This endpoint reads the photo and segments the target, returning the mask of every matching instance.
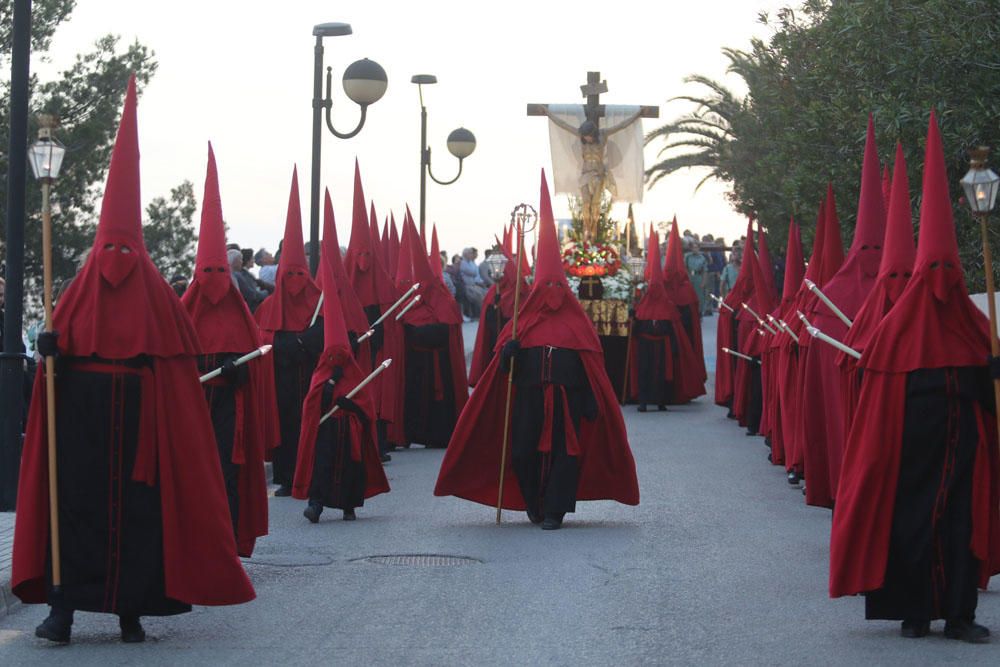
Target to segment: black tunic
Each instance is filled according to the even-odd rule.
[[[747,362],[750,366],[748,381],[749,385],[748,400],[744,418],[746,422],[748,432],[755,434],[759,432],[762,416],[763,403],[762,402],[763,395],[762,386],[762,368],[760,363],[760,357],[756,356],[752,362]]]
[[[218,377],[202,385],[208,404],[220,460],[234,533],[237,534],[239,514],[239,480],[240,466],[232,461],[237,416],[236,412],[237,392],[241,384],[246,381],[247,368],[245,364],[237,368],[236,373],[232,378]],[[222,353],[198,356],[199,373],[204,374],[219,368],[228,361],[234,361],[241,355],[234,353]]]
[[[909,372],[906,383],[906,402],[899,477],[893,515],[884,587],[866,595],[866,618],[923,621],[943,618],[973,620],[976,611],[979,562],[971,553],[973,472],[979,436],[975,407],[977,402],[992,412],[992,387],[985,368],[944,368]]]
[[[367,454],[363,445],[361,449],[361,461],[354,461],[351,456],[351,433],[348,419],[335,416],[319,426],[315,447],[313,472],[309,490],[309,504],[348,510],[363,506],[366,483],[366,473],[364,458]],[[331,394],[332,387],[325,387],[321,414],[326,414],[332,407]],[[368,428],[367,420],[362,417],[363,427]]]
[[[293,483],[301,424],[302,406],[310,384],[312,375],[323,347],[323,319],[318,318],[316,323],[305,332],[275,332],[273,346],[276,392],[281,443],[273,455],[273,479],[276,484],[290,487]]]
[[[484,321],[480,322],[480,326],[486,326],[483,342],[484,346],[482,353],[483,357],[482,368],[485,369],[492,360],[496,343],[499,337],[499,334],[506,325],[509,319],[504,317],[500,309],[498,296],[494,303],[487,307],[484,316]]]
[[[647,404],[664,405],[671,403],[674,395],[673,381],[666,378],[666,368],[667,362],[665,344],[668,340],[670,353],[674,361],[679,357],[679,350],[672,323],[666,320],[638,320],[634,322],[633,335],[636,339],[637,365],[638,402],[643,405]],[[674,373],[680,372],[675,362],[673,366]]]
[[[566,429],[573,428],[578,434],[581,418],[595,419],[597,414],[597,405],[580,356],[575,350],[547,347],[522,348],[516,354],[513,371],[516,388],[512,413],[512,465],[525,501],[532,513],[559,514],[575,511],[579,471],[577,457],[566,452]],[[538,451],[545,417],[545,392],[551,384],[555,393],[551,453],[543,454]],[[566,424],[559,398],[564,390],[572,424]]]
[[[434,448],[447,448],[457,417],[450,353],[450,326],[443,324],[419,326],[406,325],[405,411],[404,423],[407,440]]]
[[[166,597],[165,590],[160,489],[131,479],[138,447],[142,392],[140,372],[151,372],[150,359],[141,357],[115,363],[91,358],[61,358],[58,363],[57,398],[57,451],[62,587],[61,608],[126,615],[170,615],[189,611],[191,606]]]

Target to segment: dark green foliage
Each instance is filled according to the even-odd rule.
[[[90,51],[77,56],[75,63],[51,81],[41,82],[33,75],[31,85],[32,124],[36,113],[52,113],[59,117],[60,126],[55,135],[68,147],[60,176],[52,191],[54,249],[54,276],[56,285],[75,274],[92,241],[94,228],[99,214],[101,195],[129,75],[134,71],[140,92],[157,70],[152,51],[137,42],[122,48],[117,37],[109,34],[97,40]],[[190,266],[194,233],[191,221],[195,207],[191,183],[186,182],[173,190],[169,199],[157,198],[148,207],[149,220],[144,229],[150,249],[160,269],[182,271]],[[39,185],[29,177],[26,210],[25,287],[27,315],[37,315],[41,298],[42,261],[40,223],[41,198]],[[76,3],[72,0],[34,0],[33,5],[33,58],[45,55],[57,26],[69,17]],[[9,56],[11,48],[11,0],[0,0],[0,63],[4,78],[0,83],[0,134],[9,136]],[[6,216],[6,182],[0,188],[0,216]],[[0,154],[0,179],[6,179],[6,144]],[[6,219],[0,221],[0,241],[5,240]],[[31,142],[38,133],[35,125],[28,129]]]
[[[958,180],[968,168],[967,149],[980,143],[1000,148],[1000,3],[991,0],[808,0],[798,10],[787,8],[760,20],[774,30],[769,40],[752,40],[747,50],[725,49],[730,71],[745,80],[749,93],[742,101],[720,85],[702,77],[690,78],[699,88],[686,98],[696,103],[696,110],[649,134],[647,141],[666,140],[665,160],[647,170],[650,183],[681,167],[707,167],[709,176],[731,183],[733,208],[745,214],[756,213],[772,235],[772,248],[784,243],[790,214],[803,224],[807,243],[811,243],[816,211],[827,181],[834,182],[845,239],[850,238],[855,218],[867,113],[873,112],[882,163],[892,159],[897,139],[902,142],[909,168],[915,216],[918,210],[925,135],[930,108],[938,110],[955,207],[955,218],[964,264],[971,289],[981,290],[985,281],[978,230],[959,201]]]

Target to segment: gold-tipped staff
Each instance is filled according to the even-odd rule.
[[[52,235],[50,193],[53,182],[57,178],[66,149],[53,136],[53,130],[59,125],[55,116],[44,114],[38,117],[39,123],[38,141],[29,148],[30,163],[35,176],[40,180],[42,191],[43,298],[45,317],[44,329],[46,333],[53,333],[53,316]],[[52,571],[52,593],[57,596],[61,591],[61,557],[58,503],[56,407],[55,380],[55,356],[46,354],[45,363],[49,510]]]
[[[990,332],[991,353],[994,358],[1000,356],[1000,342],[997,337],[997,319],[992,255],[987,230],[987,218],[995,206],[1000,182],[1000,177],[986,165],[990,149],[984,145],[970,151],[970,170],[960,181],[972,214],[978,221],[981,233],[984,258]],[[994,379],[994,388],[998,437],[1000,437],[1000,379]]]
[[[516,225],[516,231],[518,240],[516,261],[517,261],[511,336],[511,341],[516,341],[522,277],[521,272],[524,249],[524,235],[537,226],[538,214],[532,205],[521,203],[511,212],[511,226]],[[502,508],[506,461],[510,434],[511,408],[514,369],[515,359],[511,358],[508,375],[504,419],[504,425],[499,476],[498,495],[496,515],[496,524],[501,524]]]

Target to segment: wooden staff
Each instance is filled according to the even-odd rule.
[[[247,354],[240,357],[233,362],[233,366],[240,366],[252,360],[267,354],[271,351],[273,345],[265,345]],[[220,367],[203,375],[199,379],[200,383],[204,383],[222,374],[224,368]]]
[[[991,352],[993,357],[1000,357],[1000,342],[997,337],[997,318],[995,298],[995,289],[993,273],[993,265],[990,245],[987,230],[987,213],[978,213],[976,217],[980,225],[983,246],[989,318],[990,324],[990,334]],[[1000,380],[994,380],[995,405],[998,430],[998,438],[1000,438]]]
[[[804,282],[807,288],[817,296],[822,302],[828,306],[831,310],[848,328],[852,327],[852,322],[820,289],[815,283],[808,279],[805,279]]]
[[[346,398],[351,399],[382,372],[388,368],[392,362],[392,358],[387,359],[345,396]],[[319,423],[322,424],[335,414],[339,409],[340,405],[334,405],[330,411],[321,417]]]
[[[498,526],[501,522],[502,506],[505,477],[505,470],[510,432],[511,408],[513,380],[513,376],[515,365],[515,360],[512,356],[510,362],[507,385],[504,419],[504,427],[499,474],[498,499],[497,501],[496,520]],[[524,230],[522,224],[517,225],[518,244],[516,278],[514,300],[514,310],[512,320],[511,340],[516,342],[522,275],[521,277],[522,260],[524,249]]]
[[[830,345],[836,349],[856,359],[860,359],[862,355],[854,349],[826,334],[814,326],[810,326],[806,328],[810,335]]]
[[[58,501],[56,446],[57,442],[56,420],[55,356],[45,356],[48,464],[49,510],[53,593],[58,594],[61,590],[61,558]],[[52,236],[50,202],[51,179],[45,177],[42,181],[43,285],[43,294],[45,317],[45,332],[49,333],[53,331],[52,277]]]

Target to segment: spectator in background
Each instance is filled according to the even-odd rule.
[[[486,261],[490,258],[494,251],[490,249],[486,249],[484,252],[484,260],[479,265],[478,269],[482,286],[488,291],[489,287],[493,284],[493,280],[489,277],[489,266]]]
[[[262,301],[270,294],[266,291],[258,288],[256,280],[249,272],[244,269],[243,260],[243,253],[237,249],[231,249],[227,251],[227,255],[233,280],[247,304],[251,312],[255,311]]]
[[[720,291],[720,276],[726,264],[723,239],[715,239],[711,234],[703,236],[703,249],[709,261],[708,288],[712,295],[719,295]],[[708,304],[708,308],[714,310],[714,303],[710,300]]]
[[[698,240],[692,240],[689,247],[689,251],[685,254],[684,261],[691,282],[698,296],[700,313],[702,316],[711,315],[712,311],[708,303],[709,299],[707,295],[709,260],[701,250]]]
[[[449,275],[455,288],[455,297],[460,307],[463,317],[468,317],[469,308],[465,292],[465,286],[460,267],[462,261],[460,255],[454,255],[450,264],[445,267],[445,273]]]
[[[187,289],[189,281],[187,277],[182,274],[175,274],[169,281],[171,287],[180,298],[183,295]]]
[[[264,248],[260,248],[254,256],[254,260],[259,267],[258,278],[272,287],[276,284],[277,263],[275,257],[268,251]]]
[[[472,246],[463,250],[462,259],[459,267],[465,287],[465,293],[469,308],[468,316],[473,319],[478,319],[486,290],[483,286],[476,260],[478,253],[477,249]]]
[[[724,299],[734,286],[739,275],[741,259],[741,253],[737,252],[738,247],[734,242],[734,248],[730,254],[729,259],[720,276],[720,297]]]

